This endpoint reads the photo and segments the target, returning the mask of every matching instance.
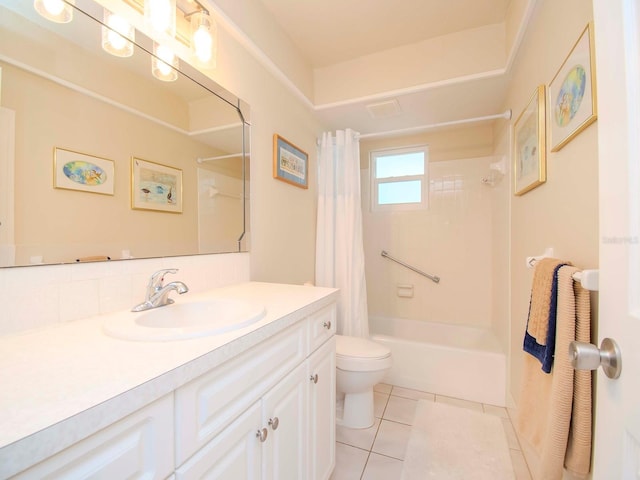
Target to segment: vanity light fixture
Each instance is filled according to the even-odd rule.
[[[104,17],[103,15],[104,26],[102,26],[102,48],[109,53],[115,56],[122,57],[130,57],[134,53],[135,29],[133,26],[120,16],[113,13],[104,8]]]
[[[72,21],[73,17],[73,9],[71,0],[63,1],[65,0],[34,0],[34,8],[40,15],[49,20],[58,23],[67,23]]]
[[[144,16],[147,23],[155,32],[163,33],[172,38],[175,36],[176,30],[176,0],[144,0]]]
[[[177,69],[179,65],[178,57],[175,54],[168,46],[154,42],[153,46],[152,69],[152,73],[157,79],[168,82],[177,80],[178,76]]]
[[[191,14],[191,50],[196,66],[207,68],[215,68],[216,64],[217,44],[217,27],[215,21],[212,19],[207,10],[202,10]]]

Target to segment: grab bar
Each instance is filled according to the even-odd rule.
[[[386,258],[399,264],[413,271],[430,279],[435,283],[440,283],[440,277],[426,273],[393,257],[383,250],[381,253],[381,256]]]

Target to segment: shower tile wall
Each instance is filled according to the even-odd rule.
[[[384,316],[427,320],[484,327],[491,325],[492,275],[492,188],[480,181],[489,174],[489,164],[495,161],[494,157],[477,158],[431,162],[429,166],[429,209],[388,213],[372,213],[370,207],[369,169],[362,170],[363,227],[369,314]],[[380,256],[382,250],[426,272],[438,275],[441,279],[439,285]],[[414,298],[398,297],[397,285],[413,284]]]

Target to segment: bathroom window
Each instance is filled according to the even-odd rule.
[[[427,175],[428,169],[428,146],[423,146],[392,149],[371,152],[371,211],[392,211],[401,210],[424,209],[428,207]]]

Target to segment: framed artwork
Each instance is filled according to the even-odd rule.
[[[131,162],[131,208],[135,209],[167,212],[174,213],[182,213],[182,170],[134,157]]]
[[[551,152],[559,151],[597,118],[596,93],[596,79],[594,51],[593,26],[590,22],[585,29],[549,85]]]
[[[277,134],[274,134],[273,177],[278,179],[304,189],[308,189],[308,154],[300,149]]]
[[[545,129],[545,106],[546,102],[544,85],[539,85],[526,106],[514,124],[513,150],[514,166],[514,195],[521,195],[544,183],[546,179],[546,152]]]
[[[54,161],[53,187],[57,188],[109,195],[114,195],[115,175],[114,162],[108,159],[61,148],[55,146],[53,155]]]

